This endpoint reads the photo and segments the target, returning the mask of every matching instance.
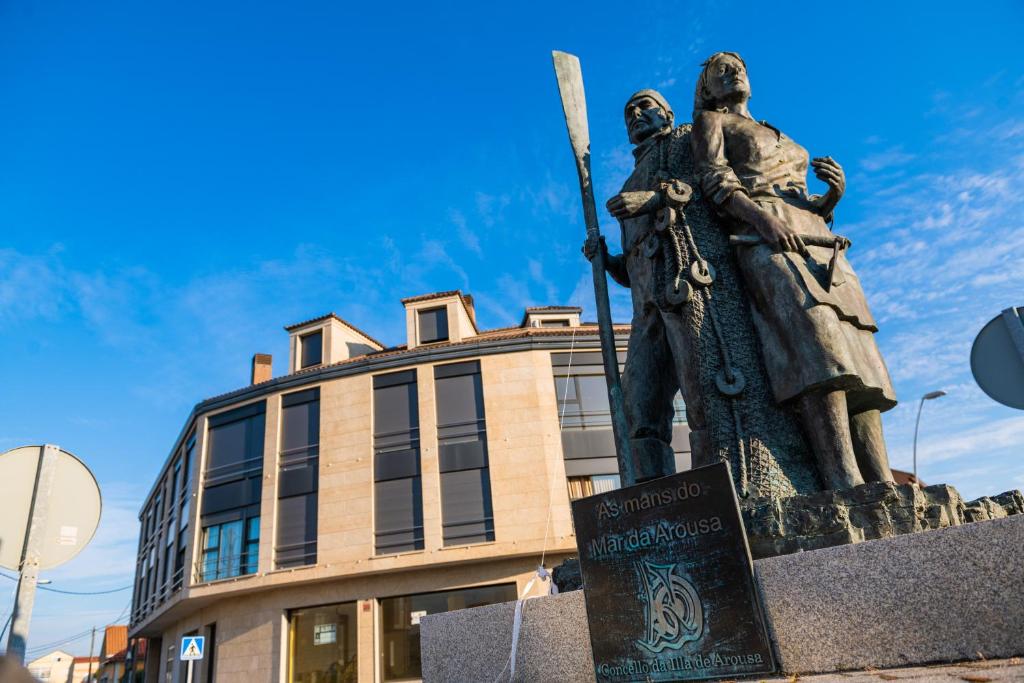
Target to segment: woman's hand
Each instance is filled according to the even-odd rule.
[[[663,199],[661,193],[653,191],[632,191],[619,193],[607,201],[606,206],[613,217],[620,219],[626,219],[655,212],[662,207]]]
[[[830,157],[819,157],[811,160],[811,165],[817,178],[827,184],[829,188],[827,193],[821,198],[821,202],[818,208],[821,215],[827,217],[831,215],[835,207],[845,192],[845,175],[841,166]]]
[[[799,253],[805,256],[809,256],[808,249],[799,234],[794,231],[782,220],[773,214],[760,210],[752,223],[765,242],[777,250],[795,252]]]

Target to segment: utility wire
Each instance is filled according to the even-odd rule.
[[[91,627],[90,629],[75,635],[69,636],[61,640],[31,647],[26,649],[26,654],[30,653],[34,654],[74,642],[80,640],[89,635],[94,631]],[[122,610],[119,615],[110,622],[101,628],[114,625],[127,613],[131,606],[131,601]]]
[[[109,594],[131,589],[131,585],[118,588],[100,591],[70,591],[53,588],[43,585],[37,585],[37,589],[61,594],[72,595],[100,595]],[[14,581],[19,581],[18,577],[8,575],[4,573],[0,572],[1,577]]]

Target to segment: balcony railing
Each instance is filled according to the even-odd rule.
[[[170,598],[182,588],[185,567],[181,567],[173,573],[163,583],[156,585],[151,592],[143,591],[144,597],[133,607],[130,620],[132,624],[138,623]]]
[[[194,563],[194,583],[202,583],[250,575],[256,573],[258,558],[247,551],[240,554],[228,556],[218,556],[214,559],[208,558],[202,559]]]

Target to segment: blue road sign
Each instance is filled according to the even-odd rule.
[[[204,650],[205,637],[201,636],[186,636],[182,638],[179,659],[183,661],[203,660]]]

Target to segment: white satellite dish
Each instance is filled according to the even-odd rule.
[[[65,563],[77,555],[91,540],[98,526],[101,512],[101,496],[96,480],[88,468],[75,456],[61,449],[54,449],[56,455],[45,521],[41,530],[38,569],[49,569]],[[3,484],[4,494],[0,500],[0,566],[16,571],[20,569],[24,544],[26,539],[44,446],[25,446],[8,451],[0,455],[0,480]]]
[[[1024,307],[1006,309],[983,327],[973,343],[970,358],[972,373],[977,383],[989,397],[1007,406],[1024,410],[1024,315]]]

